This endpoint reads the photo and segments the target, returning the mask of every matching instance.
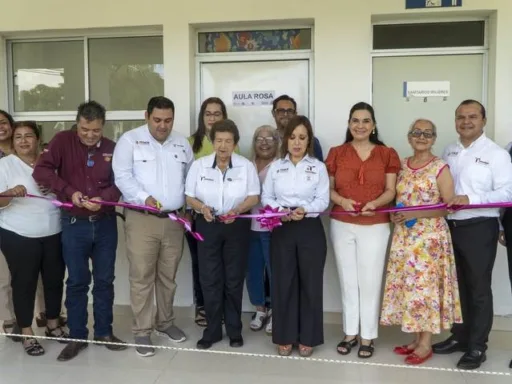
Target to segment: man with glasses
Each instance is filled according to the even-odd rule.
[[[115,145],[113,141],[103,137],[103,130],[106,114],[105,108],[97,102],[91,101],[80,104],[76,119],[77,131],[62,131],[55,136],[41,156],[34,170],[33,176],[37,183],[55,193],[60,201],[72,202],[74,206],[71,210],[62,211],[62,251],[68,274],[65,305],[67,309],[70,338],[83,340],[88,338],[88,295],[91,277],[88,259],[92,260],[94,328],[94,341],[117,343],[105,345],[107,349],[114,351],[126,349],[122,341],[113,335],[112,327],[113,319],[114,285],[113,287],[118,232],[115,212],[114,208],[91,202],[103,200],[117,202],[121,194],[115,185],[111,162]],[[75,357],[89,345],[85,342],[70,342],[62,351],[58,357],[58,361],[67,361]]]
[[[486,359],[487,344],[493,321],[492,271],[495,262],[499,232],[499,208],[462,210],[449,213],[448,220],[453,243],[463,318],[463,324],[454,324],[451,331],[452,335],[447,340],[433,345],[433,351],[438,354],[449,354],[460,351],[465,352],[457,364],[458,369],[478,369]],[[506,202],[512,201],[512,165],[509,154],[485,135],[484,130],[486,123],[486,111],[482,104],[474,100],[465,100],[460,104],[455,113],[456,130],[460,139],[446,148],[443,157],[449,166],[454,179],[456,196],[449,202],[449,206]]]
[[[297,113],[297,104],[295,100],[291,97],[287,95],[282,95],[273,100],[273,107],[272,114],[275,120],[277,129],[280,137],[282,139],[284,132],[285,128],[289,122]],[[314,153],[316,158],[323,161],[323,154],[321,146],[319,140],[314,136]]]

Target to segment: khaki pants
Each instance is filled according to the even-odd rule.
[[[131,210],[126,210],[125,232],[127,257],[129,262],[129,273],[131,305],[134,318],[133,323],[133,332],[135,336],[147,336],[153,331],[153,303],[156,294],[156,317],[155,328],[163,331],[173,324],[173,304],[176,288],[175,278],[182,255],[184,236],[184,228],[179,224],[170,220]]]
[[[11,321],[15,319],[14,311],[13,307],[12,298],[11,281],[9,269],[6,261],[4,256],[0,251],[0,321]]]

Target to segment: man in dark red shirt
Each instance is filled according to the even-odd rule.
[[[88,319],[87,307],[89,286],[91,282],[91,272],[89,268],[89,257],[92,261],[94,326],[94,340],[101,341],[123,343],[112,332],[114,291],[113,285],[118,232],[114,208],[89,202],[89,200],[118,202],[121,194],[115,185],[111,162],[115,145],[114,142],[102,136],[106,113],[104,107],[93,101],[79,105],[76,121],[78,130],[60,132],[53,138],[41,156],[34,170],[33,176],[37,183],[52,190],[61,202],[73,202],[73,209],[62,211],[62,239],[63,255],[68,271],[66,298],[66,306],[68,314],[68,324],[71,339],[88,339],[87,323]],[[58,361],[69,361],[89,345],[84,342],[70,342],[59,355]],[[123,350],[125,346],[106,344],[109,350]]]

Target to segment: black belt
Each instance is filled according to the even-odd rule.
[[[171,211],[171,210],[160,211],[158,212],[146,210],[137,210],[129,208],[128,209],[144,214],[154,216],[158,218],[168,218],[169,213],[170,214],[179,215],[179,212],[175,210]]]
[[[449,226],[454,228],[458,227],[462,227],[480,223],[490,220],[496,220],[499,218],[495,217],[476,217],[474,218],[465,219],[459,220],[453,220],[447,219],[447,222]]]
[[[107,217],[115,215],[114,213],[107,213],[103,212],[98,214],[92,215],[78,215],[62,214],[61,217],[67,219],[84,221],[95,222]]]

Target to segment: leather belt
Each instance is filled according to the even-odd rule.
[[[179,215],[179,212],[175,210],[168,210],[157,212],[145,210],[139,210],[131,209],[131,208],[129,209],[143,214],[154,216],[158,218],[168,218],[169,213],[170,214]]]

